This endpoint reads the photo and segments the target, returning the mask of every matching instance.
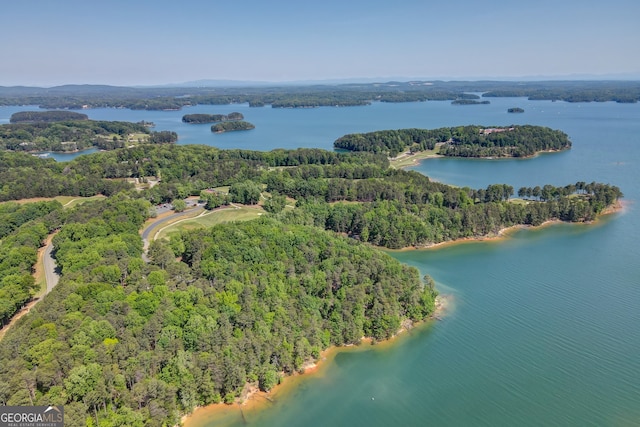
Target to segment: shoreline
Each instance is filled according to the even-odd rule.
[[[592,225],[600,221],[602,217],[617,213],[624,213],[628,209],[629,203],[628,201],[617,200],[614,204],[606,208],[598,214],[595,220],[584,222],[570,222],[557,219],[553,219],[545,221],[539,225],[518,224],[500,229],[497,233],[493,233],[488,235],[472,237],[465,237],[436,243],[432,243],[416,246],[410,246],[399,249],[390,249],[382,247],[380,249],[389,252],[400,252],[418,250],[431,250],[461,244],[479,242],[491,242],[500,241],[508,238],[510,234],[519,230],[528,229],[538,230],[552,225],[559,224]]]
[[[559,153],[570,150],[571,146],[563,149],[558,149],[540,150],[531,155],[519,157],[511,156],[485,157],[470,157],[448,156],[437,153],[430,153],[422,155],[418,152],[413,154],[407,151],[402,153],[395,157],[389,159],[391,167],[398,169],[419,166],[422,161],[435,158],[443,158],[477,160],[523,160],[532,159],[542,155],[554,153]],[[442,143],[437,144],[442,145]]]
[[[304,370],[282,378],[280,383],[268,392],[260,391],[256,383],[246,383],[242,391],[240,399],[232,404],[216,403],[204,406],[198,406],[189,414],[183,415],[178,426],[191,427],[200,427],[214,421],[223,425],[227,422],[237,421],[241,417],[246,423],[245,412],[258,412],[270,407],[295,390],[301,382],[314,377],[321,377],[326,369],[337,354],[345,352],[357,352],[369,350],[373,348],[380,350],[395,344],[397,340],[408,336],[410,331],[416,328],[421,328],[443,319],[452,306],[452,295],[438,295],[435,299],[435,307],[433,313],[425,320],[415,323],[405,320],[399,330],[390,338],[384,341],[374,342],[372,338],[362,337],[359,344],[350,344],[342,346],[332,346],[322,351],[317,360],[305,362],[302,367]]]
[[[281,382],[269,392],[260,391],[255,383],[251,384],[247,383],[241,394],[240,401],[230,404],[219,403],[195,408],[193,412],[182,417],[179,425],[186,427],[200,427],[214,421],[222,423],[236,421],[241,417],[246,423],[245,412],[260,411],[267,408],[296,389],[300,383],[306,379],[321,376],[331,360],[338,354],[342,352],[350,352],[365,351],[372,346],[377,349],[382,349],[395,343],[399,337],[405,337],[410,330],[430,324],[435,320],[442,320],[451,306],[451,295],[437,295],[435,302],[435,309],[428,319],[416,324],[404,321],[397,333],[387,340],[374,343],[372,339],[363,337],[358,345],[352,344],[338,347],[332,346],[322,351],[318,360],[306,362],[303,366],[304,370],[282,378]],[[503,240],[508,238],[510,234],[522,229],[540,229],[557,224],[563,223],[574,224],[557,219],[553,219],[536,226],[520,224],[500,229],[497,233],[491,235],[463,238],[421,246],[413,246],[395,250],[383,248],[385,251],[398,252],[413,250],[435,250],[454,245],[478,242],[494,242]],[[590,225],[599,222],[602,217],[628,210],[629,201],[617,200],[615,204],[606,208],[592,221],[578,224]]]

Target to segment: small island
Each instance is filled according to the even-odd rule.
[[[253,124],[248,122],[239,120],[240,121],[228,121],[216,124],[211,126],[211,131],[215,133],[222,133],[226,132],[235,131],[250,130],[256,128]]]
[[[233,112],[227,115],[221,114],[187,114],[182,117],[182,121],[185,123],[196,124],[215,123],[219,122],[232,121],[243,120],[244,118],[243,114],[238,112]]]
[[[472,99],[457,99],[451,102],[452,105],[483,105],[490,104],[490,101],[485,100],[483,101],[479,101]]]
[[[509,113],[524,113],[525,110],[521,108],[517,107],[512,107],[514,108],[510,108],[506,111]]]

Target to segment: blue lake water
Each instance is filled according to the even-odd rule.
[[[433,276],[441,293],[449,295],[451,307],[443,320],[411,332],[408,337],[387,348],[337,354],[321,377],[308,377],[297,388],[263,410],[225,417],[224,425],[291,426],[361,425],[366,426],[412,425],[457,426],[530,426],[551,425],[574,426],[640,426],[640,217],[636,203],[640,194],[640,104],[550,102],[492,98],[490,105],[453,106],[448,102],[393,104],[376,103],[366,107],[300,109],[249,108],[245,105],[193,107],[182,111],[160,112],[103,109],[83,111],[94,119],[156,122],[156,130],[176,130],[180,144],[206,144],[220,147],[266,150],[275,148],[316,147],[331,149],[334,140],[345,133],[412,127],[430,128],[471,124],[490,125],[537,124],[565,131],[574,143],[570,151],[521,160],[430,159],[413,168],[439,181],[476,188],[503,182],[515,187],[597,181],[618,185],[625,194],[626,209],[590,225],[555,225],[541,229],[516,231],[503,241],[462,244],[434,250],[395,252],[391,255]],[[211,134],[209,125],[188,125],[181,122],[183,113],[227,113],[239,110],[257,129],[246,132]],[[191,425],[219,426],[224,422],[196,415]],[[7,122],[10,114],[25,107],[1,107],[0,123]],[[508,107],[523,107],[525,114],[507,114]]]

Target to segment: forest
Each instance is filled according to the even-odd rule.
[[[548,185],[537,187],[529,193],[524,190],[518,192],[528,200],[511,200],[515,190],[509,185],[493,184],[484,189],[457,188],[431,181],[420,173],[389,169],[377,172],[381,175],[361,176],[357,179],[338,178],[331,172],[321,175],[318,169],[310,166],[271,172],[266,177],[268,191],[298,199],[296,210],[283,213],[287,221],[304,224],[312,224],[375,245],[396,249],[412,246],[426,246],[445,241],[498,234],[501,229],[517,225],[539,225],[548,220],[559,220],[571,222],[584,222],[592,220],[607,207],[612,205],[623,195],[617,187],[598,183],[578,183],[560,187]]]
[[[521,125],[508,127],[463,126],[447,128],[428,129],[410,129],[388,130],[367,133],[349,134],[338,138],[334,143],[334,147],[354,151],[366,151],[385,154],[392,157],[408,150],[412,153],[427,150],[433,150],[439,144],[437,153],[444,156],[457,157],[527,157],[543,151],[559,151],[571,148],[571,142],[564,132],[540,126]]]
[[[375,249],[311,226],[285,224],[272,217],[185,233],[168,243],[152,243],[148,265],[141,260],[142,246],[138,231],[149,212],[149,204],[134,192],[84,204],[60,214],[61,231],[54,237],[55,255],[63,274],[58,287],[0,342],[0,358],[5,361],[0,367],[0,405],[64,404],[66,425],[143,426],[173,425],[198,405],[234,400],[248,381],[267,391],[278,383],[281,375],[295,372],[329,346],[358,343],[363,335],[382,341],[395,333],[403,321],[420,321],[432,312],[435,293],[430,279],[421,280],[416,268],[405,266]],[[37,241],[49,231],[43,227]]]
[[[374,247],[396,248],[425,245],[459,238],[489,235],[511,225],[538,225],[547,220],[589,221],[623,196],[615,185],[581,182],[564,186],[520,187],[516,201],[512,186],[497,183],[482,189],[459,188],[435,182],[416,172],[391,169],[386,154],[363,151],[337,152],[314,149],[260,151],[222,150],[210,146],[141,144],[132,148],[89,154],[63,164],[22,153],[0,152],[0,181],[13,183],[0,189],[0,196],[6,200],[40,196],[104,194],[109,197],[64,209],[58,201],[19,205],[13,202],[0,204],[0,218],[5,224],[0,242],[0,319],[3,324],[32,298],[37,289],[32,274],[38,248],[53,231],[54,255],[61,273],[60,284],[0,340],[0,405],[64,405],[67,425],[134,426],[174,425],[197,406],[236,400],[247,382],[269,391],[285,375],[297,372],[331,345],[357,344],[364,335],[378,341],[391,337],[398,329],[431,316],[436,294],[433,281]],[[153,205],[182,199],[219,186],[229,186],[228,196],[206,200],[209,210],[229,202],[262,206],[266,214],[255,220],[181,232],[169,239],[151,242],[145,263],[139,230],[153,212]],[[409,132],[426,140],[451,137],[452,128],[447,130]],[[127,179],[161,178],[155,187],[137,191]]]
[[[54,229],[60,225],[58,214],[62,207],[58,201],[46,201],[19,205],[15,203],[0,204],[0,325],[4,326],[23,305],[30,301],[38,290],[32,273],[37,256],[37,252],[46,236]]]
[[[94,147],[107,150],[124,147],[136,142],[165,143],[172,143],[177,141],[177,133],[166,131],[160,133],[156,132],[151,132],[145,124],[117,121],[97,121],[89,120],[67,121],[55,121],[48,119],[46,120],[39,120],[29,123],[24,122],[0,125],[0,150],[5,150],[31,152],[45,151],[64,152],[71,152]]]
[[[24,153],[0,152],[0,182],[9,182],[13,184],[0,187],[0,201],[37,197],[109,195],[133,187],[125,180],[131,178],[162,177],[162,182],[144,193],[153,203],[167,203],[175,198],[198,194],[206,188],[224,185],[258,177],[264,167],[284,167],[305,164],[334,164],[348,176],[354,171],[369,168],[369,163],[385,167],[390,164],[384,155],[368,153],[339,153],[316,149],[278,150],[267,152],[244,150],[220,150],[213,147],[193,145],[186,146],[164,145],[147,145],[85,155],[66,163],[59,163],[52,159],[43,159]]]
[[[69,121],[88,120],[88,116],[85,114],[69,111],[57,110],[52,111],[25,111],[12,114],[10,118],[10,123],[32,123],[43,122],[48,123],[52,122]]]

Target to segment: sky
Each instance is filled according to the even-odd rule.
[[[0,8],[0,38],[3,42],[3,58],[0,62],[0,86],[50,86],[66,84],[155,85],[211,79],[276,82],[319,80],[381,79],[388,78],[460,80],[497,79],[577,78],[589,76],[640,78],[640,0],[539,0],[522,2],[495,0],[398,0],[394,1],[350,0],[295,1],[291,0],[155,0],[18,0],[5,2]]]

